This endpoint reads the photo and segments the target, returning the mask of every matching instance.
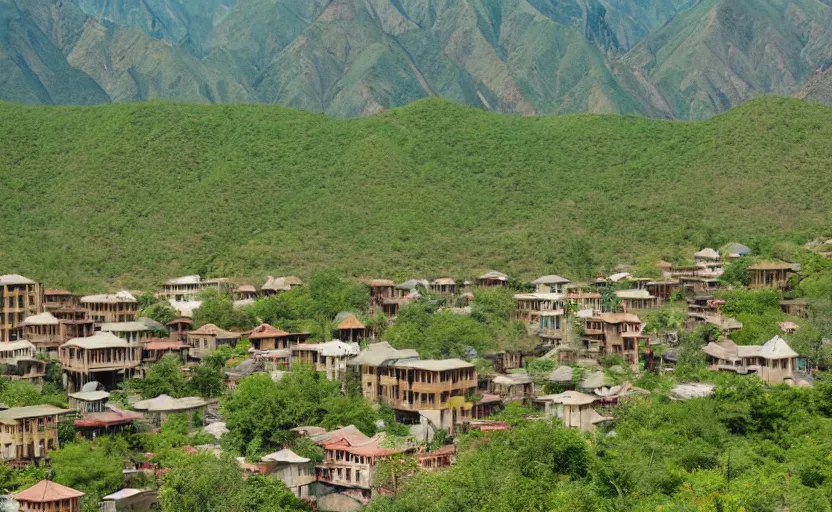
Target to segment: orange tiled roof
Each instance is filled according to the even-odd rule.
[[[263,323],[251,331],[249,335],[249,339],[263,339],[281,337],[288,336],[289,333],[274,327],[266,323]]]
[[[364,329],[365,325],[358,320],[354,315],[350,315],[341,322],[339,323],[337,328],[340,330],[355,329]]]
[[[76,490],[56,483],[48,480],[42,480],[31,487],[13,495],[16,500],[25,502],[42,503],[82,497],[86,494]]]

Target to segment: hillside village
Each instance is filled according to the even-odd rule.
[[[42,511],[203,510],[189,500],[199,474],[218,474],[216,482],[240,479],[224,492],[247,497],[240,509],[345,511],[407,504],[407,491],[432,474],[450,471],[463,451],[474,457],[512,433],[544,424],[574,431],[572,435],[599,445],[613,442],[635,405],[654,398],[683,407],[724,398],[726,391],[754,385],[778,393],[824,393],[832,341],[823,335],[829,311],[815,299],[822,274],[832,268],[832,243],[822,242],[795,251],[794,262],[764,256],[739,243],[696,251],[685,261],[624,265],[584,282],[553,274],[525,282],[494,270],[466,279],[449,275],[396,282],[385,279],[351,279],[327,270],[306,278],[266,276],[260,284],[196,275],[168,279],[156,290],[118,290],[83,296],[19,274],[0,275],[0,401],[0,446],[3,510]],[[91,468],[105,458],[117,476],[71,474],[87,457]]]

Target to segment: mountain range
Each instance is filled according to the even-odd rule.
[[[587,112],[635,114],[666,119],[705,119],[759,95],[794,95],[826,103],[832,102],[829,69],[832,59],[832,0],[0,0],[0,101],[46,104],[92,104],[160,99],[180,102],[277,104],[344,117],[363,116],[434,95],[493,111],[532,115]]]

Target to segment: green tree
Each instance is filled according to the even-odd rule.
[[[221,395],[223,388],[224,373],[222,369],[207,363],[202,363],[191,368],[191,376],[185,387],[188,394],[197,395],[206,398],[213,398]]]
[[[472,304],[472,314],[479,316],[488,322],[508,322],[515,309],[514,291],[504,288],[476,288],[474,291],[474,298]]]
[[[82,507],[83,511],[97,511],[97,504],[102,496],[114,492],[122,487],[123,482],[122,469],[128,457],[128,445],[122,438],[113,436],[101,436],[93,442],[80,438],[74,442],[68,444],[50,454],[54,480],[58,483],[78,490],[85,493]]]
[[[148,399],[164,394],[174,397],[181,397],[186,389],[186,384],[182,369],[181,359],[178,356],[170,354],[165,356],[158,362],[150,367],[145,378],[137,382],[143,398]]]
[[[331,430],[343,426],[354,425],[362,432],[366,435],[371,436],[376,433],[375,423],[378,418],[378,414],[368,401],[359,396],[357,397],[337,396],[329,399],[325,402],[324,406],[327,411],[321,423],[321,427]]]
[[[139,310],[138,316],[152,319],[164,325],[173,320],[178,316],[177,312],[173,307],[166,303],[162,302],[156,302],[145,307]]]
[[[317,271],[311,276],[308,284],[311,297],[315,304],[316,314],[332,319],[341,311],[367,311],[369,299],[369,288],[365,285],[349,281],[333,270]]]

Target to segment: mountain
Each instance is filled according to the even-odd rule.
[[[803,87],[795,96],[809,101],[821,103],[832,107],[832,68],[824,70],[820,70],[807,81]]]
[[[52,107],[0,104],[0,181],[5,188],[0,209],[0,261],[5,269],[85,292],[111,286],[142,287],[168,277],[196,273],[241,277],[256,281],[274,273],[303,275],[328,266],[359,276],[402,279],[446,274],[466,277],[492,267],[524,279],[554,272],[572,275],[590,262],[609,265],[630,261],[683,257],[702,247],[766,239],[802,241],[830,235],[832,200],[828,164],[832,159],[832,109],[793,99],[757,99],[705,122],[674,123],[631,116],[572,115],[534,118],[496,114],[433,98],[361,119],[340,120],[314,113],[262,105],[181,105],[155,102],[85,107]]]
[[[815,72],[832,64],[832,7],[827,0],[101,0],[99,0],[0,0],[0,58],[9,63],[0,70],[2,100],[45,104],[125,102],[159,99],[188,102],[277,104],[345,117],[364,116],[433,96],[499,112],[533,115],[590,112],[632,114],[669,119],[705,119],[759,95],[792,95],[798,93]]]

